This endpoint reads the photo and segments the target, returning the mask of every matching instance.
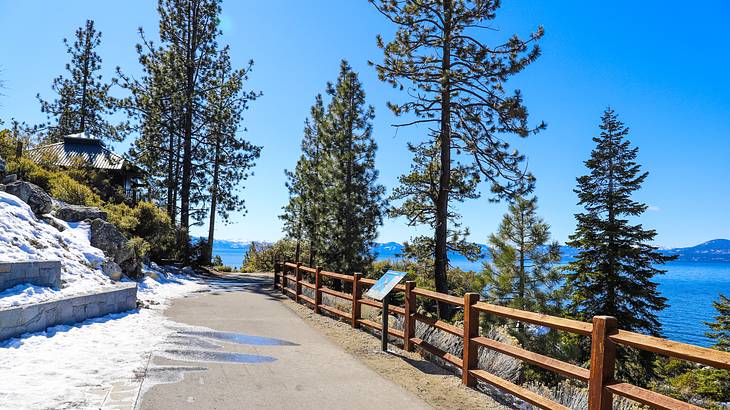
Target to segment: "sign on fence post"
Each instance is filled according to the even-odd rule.
[[[390,293],[395,286],[406,276],[406,272],[394,271],[387,271],[368,291],[365,296],[381,301],[382,301],[382,318],[381,339],[382,351],[387,351],[388,331],[388,312],[390,297]]]

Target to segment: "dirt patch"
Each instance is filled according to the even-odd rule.
[[[310,309],[291,300],[287,299],[281,301],[313,327],[333,341],[347,352],[358,359],[383,377],[401,386],[419,397],[435,408],[444,409],[480,408],[489,409],[509,409],[484,394],[464,386],[459,378],[452,373],[424,359],[417,353],[410,353],[391,345],[389,353],[383,353],[380,349],[380,339],[364,331],[352,329],[350,325],[322,315],[317,315]]]

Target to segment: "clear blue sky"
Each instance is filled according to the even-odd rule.
[[[575,177],[585,172],[583,163],[591,150],[602,110],[610,104],[632,129],[631,141],[640,147],[639,161],[652,173],[637,197],[651,205],[641,222],[658,230],[657,243],[664,246],[683,246],[730,235],[730,96],[730,37],[727,30],[730,7],[725,1],[671,2],[506,1],[496,21],[502,32],[486,34],[486,42],[515,33],[526,35],[538,25],[544,25],[543,56],[510,84],[522,90],[533,121],[546,120],[548,130],[519,144],[538,180],[537,193],[543,217],[551,224],[554,237],[562,241],[573,231],[576,210]],[[230,239],[275,240],[281,236],[278,214],[287,197],[282,169],[292,168],[298,155],[303,123],[316,94],[323,91],[326,82],[336,78],[339,60],[345,57],[360,74],[370,103],[376,107],[375,137],[379,145],[377,161],[382,183],[390,190],[410,164],[405,142],[419,140],[424,130],[394,130],[390,125],[395,121],[384,104],[401,96],[379,81],[367,61],[382,58],[374,39],[379,32],[390,38],[393,28],[364,0],[266,0],[226,0],[223,5],[224,42],[230,44],[235,62],[241,66],[251,57],[257,62],[249,86],[264,92],[264,97],[253,103],[245,119],[249,140],[265,147],[252,178],[245,185],[248,215],[235,217],[231,225],[218,228],[217,237]],[[133,45],[138,41],[137,27],[143,26],[149,34],[157,33],[155,3],[150,0],[115,2],[84,0],[49,1],[0,1],[0,75],[6,86],[0,101],[0,119],[15,118],[34,124],[42,119],[35,93],[48,97],[52,79],[61,73],[68,58],[61,42],[89,17],[104,34],[100,52],[107,80],[117,65],[132,73],[139,72]],[[496,227],[506,206],[481,199],[461,207],[465,224],[471,228],[473,241],[483,242]],[[404,241],[415,232],[401,220],[388,220],[381,230],[379,241]],[[115,148],[123,152],[129,144],[121,144]]]

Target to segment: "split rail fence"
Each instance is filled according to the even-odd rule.
[[[477,367],[478,347],[489,349],[588,384],[589,410],[608,410],[612,408],[614,395],[622,396],[657,409],[701,409],[696,406],[637,386],[614,379],[617,345],[626,346],[730,371],[730,353],[644,335],[619,329],[615,317],[597,316],[589,323],[510,308],[482,302],[478,293],[467,293],[463,298],[416,287],[412,280],[395,287],[394,291],[404,293],[404,306],[390,305],[390,311],[405,318],[403,330],[388,328],[389,335],[402,340],[404,350],[409,351],[419,348],[461,369],[463,384],[472,387],[480,380],[509,393],[535,406],[545,409],[566,409],[568,408]],[[306,302],[319,314],[325,311],[350,323],[353,328],[366,327],[381,331],[381,324],[360,317],[362,304],[382,309],[382,302],[363,298],[363,290],[373,285],[375,280],[363,278],[361,274],[347,275],[323,270],[319,267],[308,267],[298,263],[285,262],[275,264],[274,285],[299,302]],[[478,335],[482,313],[564,331],[591,338],[591,355],[589,368],[582,367]],[[462,308],[464,313],[463,328],[416,313],[416,297],[443,302]],[[443,350],[415,336],[416,320],[463,339],[463,356],[459,357]],[[350,302],[352,307],[349,313],[322,303],[322,294],[330,295]],[[323,285],[324,277],[352,284],[350,293],[334,290]],[[302,293],[302,287],[311,289],[315,298],[310,298]]]

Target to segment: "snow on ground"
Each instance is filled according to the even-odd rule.
[[[88,320],[73,326],[57,326],[42,332],[0,342],[0,408],[24,409],[39,408],[98,408],[102,398],[89,392],[110,389],[115,383],[132,381],[139,376],[147,365],[151,353],[181,326],[166,318],[161,312],[171,299],[205,289],[206,285],[190,276],[174,273],[154,265],[146,270],[158,279],[148,277],[139,285],[138,298],[149,304],[150,308]]]
[[[102,251],[91,246],[89,242],[89,224],[84,222],[68,224],[59,220],[55,220],[68,228],[61,232],[49,224],[36,218],[29,206],[14,196],[0,191],[0,262],[13,262],[39,260],[60,260],[62,264],[62,289],[53,289],[22,285],[0,292],[0,308],[44,301],[87,292],[111,284],[110,279],[104,275],[100,267],[105,258]]]

